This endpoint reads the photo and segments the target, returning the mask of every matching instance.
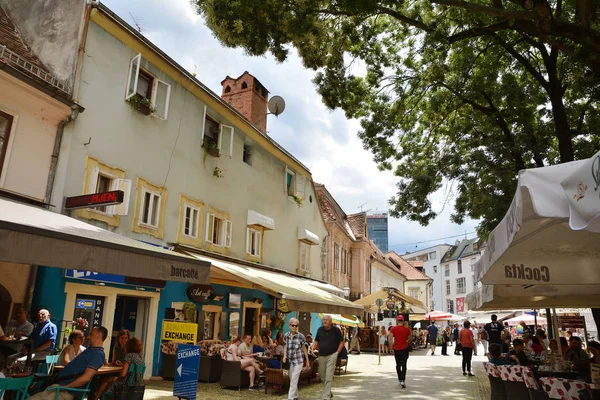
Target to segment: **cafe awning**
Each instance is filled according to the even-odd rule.
[[[70,269],[76,269],[150,279],[205,284],[210,283],[210,264],[206,262],[159,247],[150,245],[97,227],[76,219],[41,208],[0,198],[0,261],[22,264],[28,264]]]
[[[333,323],[341,325],[354,327],[355,326],[362,328],[364,327],[364,323],[357,317],[353,315],[348,315],[332,314],[326,313],[328,314],[319,313],[319,318],[323,318],[325,314],[331,316]]]
[[[385,302],[390,296],[390,295],[398,301],[405,302],[407,305],[419,307],[416,311],[422,313],[423,310],[425,310],[425,306],[420,301],[409,296],[401,292],[396,289],[394,289],[389,292],[389,294],[387,290],[380,290],[355,301],[354,303],[360,305],[364,306],[366,311],[370,313],[375,313],[379,310],[376,304],[377,299],[381,299]],[[386,308],[385,303],[382,307],[382,310]]]
[[[288,311],[315,312],[343,314],[355,314],[363,312],[363,307],[313,285],[311,280],[290,274],[283,271],[279,272],[235,263],[189,252],[185,253],[205,262],[209,262],[212,266],[213,271],[220,276],[224,276],[230,279],[268,293],[278,298],[277,309],[287,308]]]

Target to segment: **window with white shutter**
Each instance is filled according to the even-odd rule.
[[[254,257],[261,257],[261,252],[262,232],[251,228],[247,228],[247,238],[246,253]]]
[[[141,68],[142,59],[141,54],[138,54],[131,59],[129,68],[128,81],[126,87],[125,101],[138,102],[141,100],[150,104],[150,109],[153,116],[165,120],[167,120],[170,97],[170,85],[167,83],[158,79],[147,71]],[[146,111],[144,114],[148,114]]]
[[[210,243],[216,246],[228,248],[231,247],[232,226],[232,222],[228,220],[222,218],[212,213],[208,213],[207,218],[206,237],[205,239],[207,243]]]

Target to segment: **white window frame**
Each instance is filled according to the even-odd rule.
[[[207,243],[210,243],[215,246],[229,248],[231,247],[232,233],[232,222],[229,220],[220,217],[212,213],[207,213],[207,221],[205,239]],[[218,244],[213,242],[214,231],[216,222],[216,218],[222,221],[218,235],[220,239]]]
[[[128,77],[126,88],[125,99],[127,101],[137,94],[137,88],[140,71],[140,67],[142,60],[141,53],[136,54],[130,61]],[[151,98],[149,100],[155,108],[157,103],[156,101],[158,92],[158,85],[165,85],[166,87],[165,103],[164,116],[160,116],[155,113],[151,113],[152,116],[162,120],[166,120],[168,116],[168,111],[169,107],[171,86],[167,83],[159,79],[145,70],[145,72],[153,77]],[[130,89],[132,79],[133,77],[133,85]],[[135,69],[134,75],[136,76],[132,77],[132,73]]]
[[[444,277],[449,277],[450,275],[450,268],[449,264],[445,264],[444,267]]]
[[[462,274],[463,270],[462,265],[462,260],[457,260],[457,272],[458,274]]]
[[[303,271],[310,271],[310,256],[311,246],[303,241],[300,241],[299,250],[299,269]],[[304,264],[302,261],[303,255],[302,257],[303,251],[304,249],[305,251]]]
[[[290,169],[286,166],[284,180],[284,192],[285,192],[287,196],[291,197],[292,195],[297,193],[296,192],[296,176],[295,172]],[[294,194],[291,194],[290,193],[288,189],[287,180],[287,178],[288,174],[292,175],[292,181],[290,185],[290,190],[292,190]]]
[[[222,124],[218,124],[220,125],[219,136],[217,142],[217,147],[219,150],[219,154],[221,155],[225,155],[231,158],[232,158],[233,151],[234,135],[234,127],[228,125]],[[222,144],[223,138],[226,133],[227,130],[229,130],[229,134],[230,140],[229,146],[228,153],[223,153],[222,148]]]
[[[138,225],[141,226],[149,227],[154,229],[158,229],[160,225],[160,220],[161,206],[162,196],[160,192],[153,191],[145,187],[141,188],[140,211],[138,217]],[[141,219],[143,219],[144,209],[145,209],[144,204],[147,193],[151,194],[150,199],[150,205],[154,206],[156,202],[156,225],[151,223],[152,215],[152,207],[149,207],[149,222],[145,222]]]
[[[450,295],[451,293],[451,287],[450,280],[445,280],[446,284],[446,295]]]
[[[413,288],[409,288],[409,296],[416,299],[419,299],[420,289],[417,287],[411,287]],[[412,296],[413,292],[416,292],[416,296]]]
[[[249,255],[255,257],[261,257],[262,231],[251,228],[247,228],[246,252]],[[253,244],[256,251],[253,254],[251,244]]]
[[[185,201],[184,205],[182,219],[182,226],[181,224],[182,229],[181,234],[183,236],[197,240],[201,227],[199,226],[200,220],[201,210],[197,207]],[[195,223],[193,221],[191,227],[191,232],[193,233],[193,228],[195,225],[195,235],[193,234],[189,234],[185,232],[186,228],[186,215],[189,208],[191,212],[192,217],[194,210],[196,214]]]
[[[97,213],[111,217],[115,215],[121,215],[123,216],[128,214],[129,199],[131,191],[131,180],[126,179],[122,179],[115,175],[102,170],[99,165],[92,170],[92,177],[90,180],[88,188],[88,193],[91,194],[96,193],[97,186],[100,175],[107,177],[111,179],[110,191],[121,190],[124,192],[124,196],[123,203],[115,205],[106,206],[105,212],[97,208],[89,208]]]
[[[447,299],[446,302],[446,309],[448,313],[454,313],[454,300],[451,299]]]
[[[459,294],[465,294],[466,292],[466,278],[464,277],[460,277],[456,278],[456,293]],[[462,284],[461,286],[459,283],[460,281]]]

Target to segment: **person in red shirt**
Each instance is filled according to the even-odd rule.
[[[462,350],[462,365],[463,375],[474,376],[471,372],[471,362],[473,351],[476,346],[473,333],[470,328],[470,322],[465,320],[464,324],[464,328],[460,330],[459,335],[459,339],[461,344]]]
[[[405,381],[406,377],[407,361],[409,356],[409,352],[408,348],[412,341],[412,335],[411,331],[405,324],[403,315],[399,315],[397,318],[397,326],[390,328],[389,332],[393,334],[394,338],[394,345],[393,345],[396,364],[396,369],[399,381],[403,389],[406,388]]]

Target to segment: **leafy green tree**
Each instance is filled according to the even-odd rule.
[[[563,6],[561,1],[444,1],[301,0],[248,2],[243,0],[193,0],[214,33],[226,46],[243,48],[251,55],[262,55],[270,51],[279,61],[285,61],[291,48],[295,48],[306,66],[317,71],[315,82],[325,104],[330,108],[342,108],[348,117],[360,119],[362,129],[359,135],[382,169],[391,169],[399,178],[397,194],[391,201],[391,214],[427,224],[440,213],[432,208],[431,195],[445,188],[448,202],[454,200],[453,220],[459,224],[467,217],[483,220],[478,230],[484,235],[499,222],[510,204],[519,170],[590,156],[598,146],[598,81],[594,64],[599,54],[592,39],[596,37],[596,10],[584,1]],[[594,11],[584,19],[580,19],[582,6]],[[587,35],[570,36],[584,25]]]

